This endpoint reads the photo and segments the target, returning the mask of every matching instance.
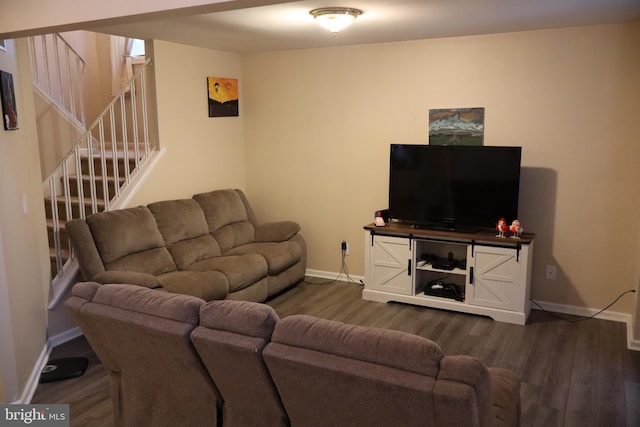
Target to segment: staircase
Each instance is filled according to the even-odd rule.
[[[152,60],[147,60],[78,140],[54,170],[43,182],[44,198],[50,253],[52,287],[49,308],[55,307],[68,287],[75,282],[79,270],[65,230],[65,222],[78,218],[84,218],[93,213],[120,208],[126,204],[127,199],[133,192],[153,156],[158,153],[156,145],[152,143],[149,133],[147,87],[145,76]],[[63,64],[80,63],[84,69],[84,61],[73,59],[51,61],[45,53],[53,51],[58,55],[58,40],[53,48],[39,47],[32,41],[32,70],[54,69],[53,73],[57,78],[42,78],[34,72],[33,81],[34,89],[49,96],[51,102],[56,102],[58,110],[76,123],[81,123],[84,118],[84,112],[79,112],[75,106],[83,104],[81,100],[70,102],[68,100],[77,98],[77,86],[81,86],[81,79],[75,84],[76,77],[64,77],[66,70],[76,70]],[[62,82],[52,89],[40,86],[40,81],[57,81]],[[45,52],[44,64],[38,64],[37,52]],[[63,57],[77,55],[74,50],[64,49]],[[57,67],[50,67],[52,61]],[[43,44],[50,39],[42,39]]]
[[[117,190],[121,190],[127,182],[124,176],[114,177],[114,171],[121,171],[125,169],[136,171],[136,155],[135,150],[129,149],[126,157],[121,143],[116,145],[116,149],[109,149],[104,151],[104,171],[100,153],[80,153],[80,173],[68,174],[68,189],[65,189],[64,177],[59,177],[54,189],[49,189],[49,196],[44,197],[46,215],[52,280],[57,276],[58,272],[64,272],[66,264],[71,256],[68,238],[65,231],[65,224],[68,219],[83,218],[92,213],[105,211],[109,202],[114,202],[113,198]],[[140,154],[144,152],[144,147],[138,149],[138,163],[145,157]],[[93,179],[90,172],[93,168],[94,174]],[[94,190],[95,197],[89,197]],[[63,196],[68,190],[68,197]]]

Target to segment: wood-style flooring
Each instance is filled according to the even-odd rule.
[[[488,318],[395,303],[386,304],[361,300],[362,286],[354,283],[337,282],[317,284],[302,283],[267,302],[282,317],[293,314],[306,314],[348,323],[400,330],[428,338],[438,343],[446,354],[465,354],[477,357],[487,366],[503,367],[515,371],[521,378],[522,426],[608,426],[640,427],[640,352],[626,350],[626,325],[616,322],[594,319],[570,322],[541,311],[532,310],[526,326],[496,322]],[[87,372],[79,378],[39,385],[31,403],[69,403],[71,413],[71,427],[113,427],[107,373],[82,337],[53,349],[51,358],[85,356],[90,362]],[[322,280],[310,278],[309,282]]]

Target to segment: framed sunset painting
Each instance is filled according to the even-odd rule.
[[[238,85],[238,79],[211,77],[207,77],[208,101],[208,105],[209,117],[224,117],[239,116]]]

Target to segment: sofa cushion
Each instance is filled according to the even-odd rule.
[[[302,249],[296,242],[290,241],[283,242],[275,242],[253,243],[245,244],[234,248],[225,253],[225,255],[252,254],[258,254],[265,258],[268,265],[268,275],[276,275],[300,261],[302,254]]]
[[[199,261],[220,256],[220,250],[218,245],[212,235],[208,234],[191,239],[183,240],[175,243],[168,246],[168,249],[176,264],[178,269],[182,270],[186,269],[193,264]]]
[[[151,288],[158,288],[162,286],[157,276],[151,274],[132,271],[110,270],[94,275],[93,280],[101,284],[131,284]]]
[[[213,301],[201,307],[200,325],[211,329],[230,332],[246,336],[266,339],[270,340],[273,330],[279,319],[273,308],[267,305],[244,301],[234,301],[226,300],[224,301]]]
[[[159,230],[163,237],[168,250],[176,264],[178,269],[182,270],[197,261],[218,256],[222,253],[214,238],[210,234],[203,212],[199,204],[194,199],[180,199],[157,202],[147,205],[154,216]]]
[[[163,238],[149,209],[143,206],[94,214],[87,217],[86,221],[90,229],[97,249],[104,264],[106,270],[127,270],[153,274],[160,274],[176,270],[176,266],[171,256],[165,247]]]
[[[283,319],[277,324],[271,342],[307,349],[394,368],[427,376],[434,377],[438,374],[440,361],[443,357],[443,352],[437,344],[425,338],[397,331],[377,328],[346,324],[313,317],[305,315],[292,315]]]
[[[293,221],[281,221],[277,222],[273,222],[261,224],[255,227],[255,242],[279,242],[288,240],[301,230],[301,228],[299,224]]]
[[[197,194],[192,197],[201,207],[205,216],[209,231],[214,237],[218,243],[222,252],[223,253],[237,246],[254,241],[255,233],[254,225],[250,221],[249,214],[241,196],[237,190],[218,190],[206,193]]]
[[[106,270],[130,271],[155,275],[176,271],[176,265],[166,247],[160,247],[128,255],[109,263],[105,263]]]
[[[226,301],[211,301],[201,309],[200,325],[191,334],[193,343],[224,399],[223,412],[224,426],[256,426],[285,427],[290,425],[278,394],[262,356],[262,351],[270,338],[278,317],[273,308],[266,305],[240,301]]]
[[[265,258],[257,254],[244,254],[246,255],[228,256],[224,256],[206,259],[192,264],[187,268],[191,271],[208,271],[212,270],[220,272],[226,276],[229,288],[229,292],[235,292],[251,285],[267,276],[268,267]]]
[[[160,275],[158,278],[163,288],[169,292],[194,296],[202,299],[206,301],[221,299],[225,299],[228,293],[228,282],[224,274],[217,271],[176,271]]]
[[[93,298],[94,303],[120,308],[131,312],[140,313],[195,325],[199,323],[199,311],[204,304],[202,300],[183,295],[152,291],[146,288],[122,284],[110,284],[99,287]]]
[[[148,207],[155,219],[158,228],[166,244],[170,245],[179,241],[197,237],[210,233],[202,210],[197,202],[192,199],[179,199],[156,202],[149,204]]]

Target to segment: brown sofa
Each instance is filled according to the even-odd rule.
[[[297,223],[288,221],[259,224],[254,212],[242,191],[229,189],[197,194],[191,199],[168,200],[137,207],[93,214],[84,220],[78,219],[67,222],[66,229],[77,257],[84,280],[102,283],[127,283],[200,297],[206,301],[226,298],[260,302],[301,280],[304,276],[306,267],[306,245]]]
[[[116,425],[159,426],[171,425],[276,426],[385,426],[519,426],[520,409],[519,380],[512,372],[502,369],[486,368],[476,359],[465,356],[446,356],[431,340],[402,332],[346,324],[299,315],[279,319],[272,308],[262,304],[240,301],[212,301],[208,303],[193,297],[154,291],[137,286],[115,284],[77,283],[66,305],[110,373]]]

